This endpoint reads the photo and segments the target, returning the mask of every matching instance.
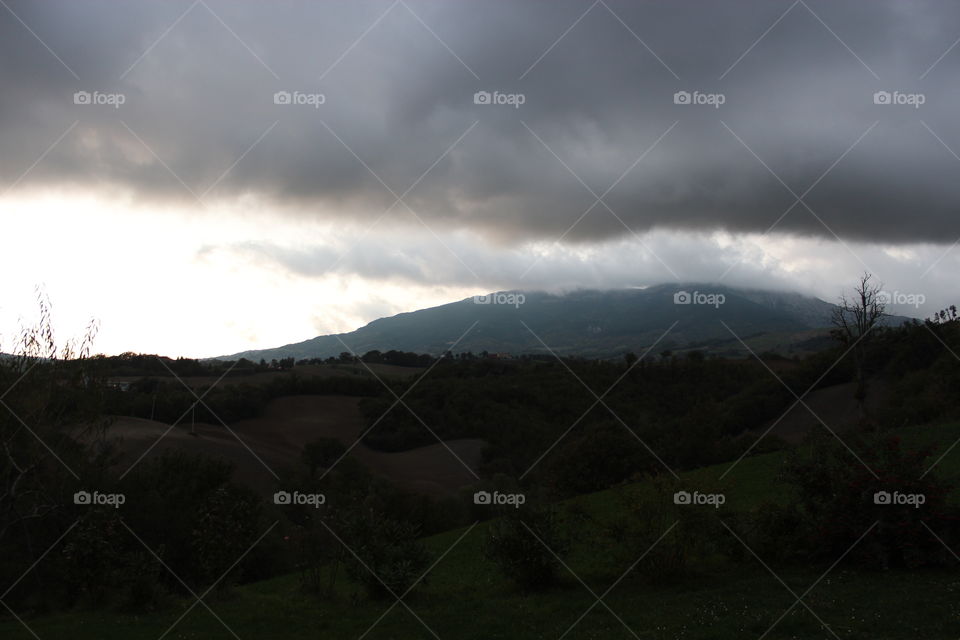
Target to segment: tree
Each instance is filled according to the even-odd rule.
[[[857,385],[855,395],[861,420],[865,418],[865,401],[867,392],[866,369],[865,363],[868,344],[872,339],[871,331],[886,317],[886,305],[880,294],[882,285],[869,283],[873,275],[865,272],[859,279],[854,289],[854,296],[849,299],[843,294],[840,299],[840,303],[833,311],[831,320],[834,328],[831,334],[852,352]]]
[[[371,350],[364,354],[361,358],[362,361],[366,363],[379,363],[383,362],[383,355],[381,351],[377,350]]]

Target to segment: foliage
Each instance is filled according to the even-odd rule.
[[[260,498],[250,490],[236,485],[228,484],[216,488],[205,498],[198,511],[192,534],[191,547],[192,555],[197,560],[197,576],[206,584],[216,583],[219,589],[230,585],[225,572],[234,571],[235,563],[245,556],[261,533]]]
[[[383,597],[389,595],[403,596],[421,578],[429,563],[430,557],[425,547],[418,539],[419,532],[415,526],[407,522],[390,518],[371,509],[360,509],[343,515],[339,521],[342,539],[348,541],[350,554],[347,558],[347,569],[352,578],[361,583],[371,597]]]
[[[807,449],[795,455],[785,470],[784,478],[796,491],[796,509],[801,517],[795,522],[795,515],[789,518],[802,532],[800,553],[812,558],[835,559],[846,553],[861,564],[875,568],[895,568],[945,564],[951,560],[949,552],[933,533],[949,546],[960,541],[960,512],[945,499],[952,485],[928,471],[933,463],[930,449],[906,451],[897,437],[865,436],[845,438],[851,449],[826,435],[813,441]],[[897,496],[922,496],[922,504],[894,503]],[[884,504],[882,495],[894,496]]]
[[[623,514],[607,527],[608,542],[614,550],[615,561],[618,566],[635,566],[634,574],[654,583],[672,581],[687,575],[693,566],[705,564],[720,551],[726,532],[721,529],[720,521],[727,513],[724,508],[708,504],[676,504],[675,495],[681,491],[720,495],[720,491],[713,487],[693,487],[675,480],[664,473],[651,478],[641,486],[627,486],[619,494]]]
[[[549,459],[551,483],[563,496],[571,496],[605,489],[623,481],[639,471],[657,463],[630,432],[628,428],[611,420],[599,423],[570,434]]]
[[[499,519],[491,524],[483,548],[484,555],[498,566],[503,574],[524,590],[541,590],[556,584],[560,576],[561,558],[570,551],[572,541],[561,513],[554,507],[533,506],[529,508],[505,510]]]

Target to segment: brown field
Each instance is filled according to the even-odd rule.
[[[235,372],[222,380],[219,385],[239,384],[264,385],[277,378],[287,376],[293,373],[302,377],[332,377],[348,375],[371,378],[375,376],[383,378],[415,376],[425,371],[423,367],[403,367],[394,365],[373,363],[369,364],[298,365],[288,370],[267,371],[239,375]],[[217,382],[219,376],[187,376],[180,378],[189,386],[195,388],[206,387]],[[110,378],[110,382],[132,382],[143,379],[143,376],[116,376]]]
[[[758,437],[776,422],[769,435],[775,435],[792,444],[800,443],[809,432],[826,430],[820,420],[836,433],[842,433],[855,425],[858,419],[858,409],[854,395],[856,384],[852,382],[827,387],[813,391],[803,398],[803,402],[809,409],[798,403],[777,423],[777,419],[771,420],[763,428],[746,432],[742,437],[753,440]],[[881,407],[887,390],[882,380],[872,380],[868,383],[867,392],[866,407],[868,411],[874,411]]]
[[[236,479],[264,493],[271,493],[278,485],[272,472],[282,475],[280,471],[300,464],[300,453],[304,444],[321,437],[333,437],[349,447],[362,435],[363,423],[358,406],[359,398],[340,396],[286,396],[271,401],[262,417],[240,421],[226,428],[219,424],[196,423],[194,436],[188,422],[172,428],[167,424],[138,418],[118,417],[109,430],[108,438],[119,439],[122,456],[121,466],[128,467],[142,456],[146,459],[166,450],[179,450],[223,459],[234,464]],[[350,454],[375,473],[395,482],[399,486],[409,491],[435,496],[455,493],[476,480],[467,467],[476,470],[485,442],[477,439],[459,439],[396,453],[377,452],[360,443],[353,447]]]

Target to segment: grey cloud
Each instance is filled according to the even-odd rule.
[[[79,81],[8,12],[0,8],[0,148],[0,186],[14,182],[76,119],[80,123],[18,185],[23,188],[63,185],[130,187],[143,199],[196,203],[190,191],[227,201],[250,193],[261,197],[270,211],[363,223],[375,221],[404,192],[474,123],[478,123],[404,199],[424,221],[439,231],[470,230],[502,245],[564,236],[567,243],[594,242],[654,229],[766,231],[795,201],[780,179],[799,196],[876,122],[874,127],[811,191],[804,201],[783,217],[776,230],[797,234],[881,242],[952,242],[960,233],[960,162],[943,145],[960,151],[957,89],[949,82],[958,72],[960,49],[948,54],[924,79],[919,78],[955,40],[960,8],[946,2],[800,3],[721,80],[720,76],[792,5],[788,2],[608,3],[615,16],[599,3],[534,66],[535,62],[591,3],[410,2],[398,4],[321,80],[321,76],[391,4],[387,3],[210,3],[197,5],[137,63],[190,3],[123,4],[85,0],[43,3],[11,2],[10,6],[80,77]],[[128,100],[120,109],[72,104],[74,90],[122,91]],[[322,91],[327,101],[318,109],[272,103],[279,90]],[[727,101],[720,109],[672,103],[675,91],[723,92]],[[478,90],[524,93],[526,101],[520,108],[472,104]],[[872,104],[877,90],[925,93],[922,108]],[[676,121],[677,125],[608,194],[587,216],[569,228],[596,200],[587,187],[599,196]],[[422,262],[412,255],[391,264],[406,278],[429,280]],[[421,225],[402,205],[396,205],[386,219]],[[808,5],[844,42],[840,42],[806,9]]]
[[[667,282],[716,282],[749,288],[799,291],[835,302],[841,293],[848,293],[858,274],[869,270],[886,291],[899,297],[891,309],[895,314],[927,318],[937,310],[957,302],[952,276],[960,262],[957,252],[946,253],[940,246],[911,246],[908,257],[896,257],[883,248],[869,244],[851,244],[847,249],[813,240],[778,249],[784,262],[771,265],[758,249],[736,244],[725,248],[708,234],[661,231],[646,236],[645,243],[654,253],[630,239],[610,240],[588,253],[559,249],[537,256],[529,249],[492,246],[460,236],[430,237],[398,234],[388,230],[353,240],[344,251],[327,247],[293,248],[265,241],[210,247],[207,251],[226,251],[258,265],[278,268],[294,275],[309,278],[340,276],[374,283],[389,282],[403,286],[460,287],[477,293],[513,289],[561,292],[579,288],[600,289],[645,286]],[[404,310],[402,303],[377,301],[380,306],[396,312]],[[919,307],[903,303],[901,297],[923,298]],[[940,259],[942,269],[927,270],[929,266]],[[782,242],[789,236],[781,235],[770,239]],[[371,308],[365,318],[379,317]]]

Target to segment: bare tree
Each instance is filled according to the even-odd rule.
[[[872,331],[886,315],[886,302],[881,294],[882,284],[871,284],[872,275],[865,272],[859,279],[854,288],[854,294],[850,299],[845,295],[841,296],[840,303],[832,312],[833,336],[852,351],[857,385],[855,395],[861,421],[866,417],[865,402],[867,391],[866,368],[866,358],[867,348],[874,335]]]

